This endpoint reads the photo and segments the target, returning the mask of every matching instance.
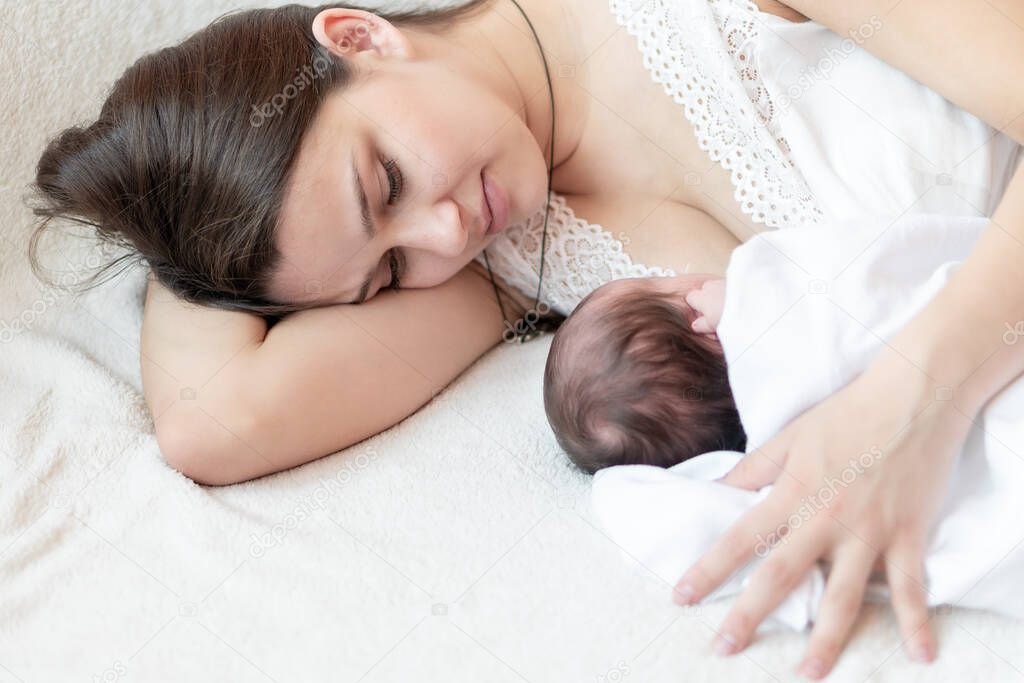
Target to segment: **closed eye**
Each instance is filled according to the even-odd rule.
[[[389,192],[386,204],[391,206],[397,203],[401,198],[404,185],[404,177],[394,158],[389,158],[382,161],[383,166],[387,175]],[[401,257],[402,255],[398,248],[393,248],[386,254],[390,273],[390,280],[387,287],[393,289],[399,289],[401,272],[404,261]]]
[[[400,288],[401,266],[405,263],[398,248],[393,248],[388,253],[388,258],[391,277],[388,287],[396,290]]]
[[[404,179],[395,159],[389,159],[382,162],[388,178],[389,194],[386,204],[393,205],[400,199],[404,183]]]

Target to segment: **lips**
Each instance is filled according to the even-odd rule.
[[[484,234],[490,236],[499,233],[507,227],[509,215],[509,203],[508,196],[503,187],[485,171],[482,174],[485,202],[489,219],[489,226]]]
[[[487,198],[486,187],[483,175],[483,171],[481,171],[481,186],[482,190],[481,201],[481,210],[480,212],[483,218],[483,228],[481,234],[482,236],[486,236],[489,232],[491,228],[492,220],[493,215]]]

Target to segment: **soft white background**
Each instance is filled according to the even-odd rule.
[[[385,434],[303,468],[239,486],[217,489],[200,488],[162,464],[140,389],[138,350],[143,273],[138,271],[82,299],[45,293],[30,275],[23,254],[32,219],[23,202],[44,142],[64,126],[93,120],[109,84],[140,54],[180,39],[238,4],[153,0],[138,4],[73,0],[0,4],[0,321],[31,320],[31,330],[4,336],[0,349],[0,681],[531,681],[793,681],[806,636],[768,633],[737,657],[723,661],[709,654],[708,642],[727,605],[717,604],[686,610],[670,603],[668,587],[613,545],[596,525],[589,508],[589,478],[574,472],[556,446],[543,416],[540,390],[547,340],[491,352],[427,408]],[[1002,681],[1024,679],[1019,623],[954,608],[934,615],[942,656],[931,668],[905,662],[888,608],[867,607],[831,681],[973,680]],[[48,263],[74,270],[89,257],[89,244],[69,239],[50,243]],[[253,542],[275,528],[292,527],[269,548]]]

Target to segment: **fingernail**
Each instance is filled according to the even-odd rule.
[[[927,663],[932,660],[931,651],[927,644],[921,643],[915,643],[909,649],[909,656],[911,660],[923,663]]]
[[[822,677],[825,672],[825,665],[818,657],[811,657],[804,661],[801,667],[801,673],[808,677],[816,679]]]
[[[737,646],[737,642],[735,638],[729,634],[723,634],[718,635],[714,644],[714,650],[717,655],[724,656],[730,655],[734,653],[738,650]]]
[[[688,605],[693,602],[694,592],[691,586],[687,584],[678,584],[675,588],[673,594],[673,598],[676,603],[683,605]]]

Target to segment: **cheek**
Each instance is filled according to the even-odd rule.
[[[513,205],[519,208],[518,218],[525,219],[536,211],[543,210],[547,203],[548,159],[525,124],[517,122],[516,128],[512,131],[506,147],[508,151],[508,160],[503,164],[506,177],[511,179],[507,186],[513,197]]]
[[[392,137],[409,152],[410,157],[422,162],[427,173],[447,173],[454,183],[456,174],[476,171],[475,167],[488,166],[503,180],[511,196],[514,222],[523,219],[545,206],[547,178],[547,160],[527,126],[504,101],[482,91],[475,83],[456,76],[450,72],[429,67],[418,67],[413,71],[398,73],[380,79],[374,87],[366,90],[366,106],[385,135]]]

